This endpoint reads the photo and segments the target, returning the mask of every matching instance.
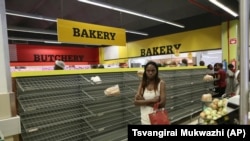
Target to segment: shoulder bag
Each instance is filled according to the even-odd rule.
[[[166,109],[164,108],[158,109],[159,105],[158,101],[155,105],[154,103],[154,108],[153,106],[154,110],[152,114],[151,112],[149,115],[149,117],[151,124],[152,125],[170,125],[170,122],[168,117],[168,113]]]

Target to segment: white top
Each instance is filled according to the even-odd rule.
[[[149,116],[148,115],[153,112],[153,107],[149,106],[142,106],[140,107],[141,115],[141,124],[144,125],[149,125],[151,124],[149,118]],[[143,96],[145,100],[149,99],[153,99],[156,96],[160,96],[160,88],[161,80],[158,85],[158,89],[156,91],[152,90],[150,91],[146,89],[145,88]]]

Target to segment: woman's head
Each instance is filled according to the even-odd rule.
[[[149,61],[144,67],[144,78],[146,78],[148,80],[158,78],[158,67],[157,63],[153,62],[154,61]]]
[[[205,62],[204,61],[200,61],[199,64],[201,66],[205,66]]]
[[[154,90],[158,89],[157,88],[157,86],[160,81],[160,79],[158,75],[158,67],[157,63],[153,62],[154,61],[149,61],[144,67],[144,71],[142,81],[142,85],[143,91],[146,87],[150,82],[150,81],[154,83]]]
[[[223,68],[223,64],[222,63],[218,63],[217,66],[218,69],[222,69]]]
[[[183,60],[182,58],[182,64],[185,64],[183,65],[188,66],[188,60],[184,58]]]
[[[231,69],[235,68],[234,67],[232,64],[228,64],[228,68]]]

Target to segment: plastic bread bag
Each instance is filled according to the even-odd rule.
[[[201,98],[201,101],[204,102],[212,102],[212,94],[208,93],[207,94],[203,94]]]
[[[115,96],[120,95],[120,89],[118,84],[115,85],[110,87],[104,90],[104,94],[107,96]]]
[[[207,76],[206,74],[203,78],[204,81],[209,82],[214,80],[213,76],[207,74]]]
[[[99,76],[94,76],[96,77],[91,77],[91,80],[96,84],[101,84],[102,82],[102,81]]]

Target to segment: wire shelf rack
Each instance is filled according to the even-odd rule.
[[[21,135],[23,139],[23,140],[32,141],[55,141],[71,140],[77,138],[82,139],[84,135],[85,137],[89,130],[92,130],[87,124],[81,121],[74,121],[70,122],[58,125],[53,128],[47,128],[39,130],[39,132],[23,132]]]
[[[79,105],[79,106],[66,107],[64,108],[58,109],[54,109],[46,111],[28,114],[26,113],[20,113],[21,119],[21,121],[26,132],[31,132],[38,131],[38,130],[52,127],[56,125],[58,125],[70,122],[82,120],[84,119],[84,114],[90,115],[89,114],[91,113],[87,113],[83,111],[83,107]]]
[[[80,89],[67,89],[63,91],[47,91],[41,92],[41,91],[34,93],[23,94],[19,94],[18,98],[20,105],[23,109],[23,111],[29,111],[55,107],[65,105],[79,103],[83,101],[84,100],[89,100],[89,98],[80,91],[78,90]]]
[[[136,94],[140,80],[136,72],[120,72],[118,73],[102,73],[75,75],[55,76],[43,77],[21,78],[16,79],[18,106],[21,119],[22,129],[21,134],[23,141],[71,141],[98,141],[102,140],[113,141],[117,141],[126,140],[127,136],[127,124],[140,124],[140,108],[133,104],[134,95]],[[166,83],[167,102],[166,107],[168,109],[171,122],[174,122],[186,117],[190,116],[201,110],[200,106],[201,104],[200,99],[202,95],[210,89],[212,83],[203,83],[204,69],[199,70],[181,70],[159,71],[160,76]],[[120,90],[120,95],[116,96],[106,96],[103,90],[118,83]],[[91,77],[99,76],[102,82],[98,84],[92,81]]]
[[[118,129],[111,132],[108,132],[104,134],[102,134],[99,136],[94,137],[93,136],[92,141],[103,141],[101,140],[105,141],[103,140],[108,141],[122,141],[122,140],[127,138],[127,128],[118,128]]]
[[[178,109],[172,110],[174,111],[169,111],[169,118],[171,122],[172,123],[176,122],[184,118],[192,116],[196,113],[200,111],[201,111],[200,104],[201,103],[195,103],[191,105],[189,105]]]
[[[16,81],[17,84],[19,89],[23,92],[29,91],[40,90],[49,90],[65,88],[73,87],[77,86],[81,86],[85,85],[90,86],[91,84],[80,76],[81,75],[65,75],[67,76],[62,76],[44,77],[40,77],[22,78],[17,78]]]

